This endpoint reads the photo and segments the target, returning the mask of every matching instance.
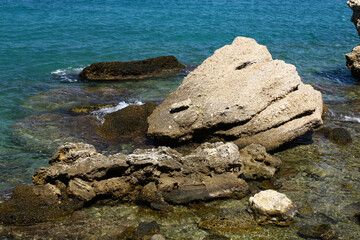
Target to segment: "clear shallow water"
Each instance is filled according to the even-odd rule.
[[[357,106],[360,101],[360,87],[352,77],[346,68],[344,55],[360,42],[353,24],[349,21],[352,13],[343,0],[320,1],[298,0],[289,1],[281,0],[258,1],[254,0],[219,0],[189,1],[162,0],[122,1],[108,0],[100,1],[0,0],[0,164],[0,190],[31,182],[31,176],[38,167],[47,165],[47,161],[63,138],[62,124],[43,125],[38,129],[32,127],[20,128],[15,126],[29,126],[27,119],[43,119],[51,115],[69,117],[67,108],[91,104],[90,97],[98,99],[97,103],[108,103],[110,100],[99,100],[99,94],[85,94],[76,99],[69,88],[103,88],[120,89],[124,92],[113,97],[112,103],[143,101],[161,101],[180,84],[183,75],[172,79],[154,79],[146,81],[115,83],[91,83],[78,81],[77,72],[91,63],[101,61],[124,61],[173,54],[182,62],[190,66],[198,65],[218,48],[231,42],[237,36],[251,37],[267,46],[274,58],[281,59],[296,66],[303,80],[321,90],[324,98],[330,109],[329,123],[338,126],[346,126],[352,130],[353,136],[357,136],[360,111]],[[327,153],[321,159],[326,160],[335,158],[333,167],[338,167],[340,159],[349,168],[357,158],[353,159],[344,151]],[[334,148],[326,139],[319,138],[316,145],[320,149],[329,149]],[[356,156],[358,151],[356,148],[350,151]],[[337,179],[341,181],[341,174],[337,174]],[[313,164],[323,166],[314,160]],[[353,145],[358,145],[357,137]],[[327,199],[328,195],[319,198]],[[41,132],[37,136],[34,132]]]

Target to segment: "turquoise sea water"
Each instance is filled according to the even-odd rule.
[[[112,101],[102,99],[102,93],[114,89],[121,92],[114,95],[113,103],[143,101],[161,101],[178,86],[186,73],[170,79],[153,79],[145,81],[118,83],[92,83],[79,81],[77,75],[82,68],[94,62],[135,60],[171,54],[190,67],[199,65],[217,49],[226,44],[230,44],[236,36],[250,37],[267,46],[274,59],[280,59],[295,65],[304,82],[309,83],[322,91],[324,100],[330,106],[330,120],[349,123],[348,128],[358,127],[360,120],[360,111],[358,107],[360,92],[359,86],[346,68],[344,55],[360,42],[350,18],[352,13],[345,0],[326,0],[322,1],[298,0],[287,1],[283,0],[185,0],[181,1],[169,0],[106,0],[100,1],[86,0],[0,0],[0,191],[22,184],[31,184],[31,176],[39,166],[47,166],[47,161],[62,141],[88,139],[86,133],[78,133],[81,137],[67,135],[80,128],[83,120],[74,120],[68,113],[68,108],[94,103],[107,103]],[[326,145],[333,157],[337,156],[336,148],[318,137],[315,151],[322,151],[320,146]],[[360,130],[350,130],[355,139]],[[323,162],[308,162],[323,167]],[[357,158],[349,153],[349,162]],[[352,180],[359,180],[359,175],[351,176]],[[335,158],[332,166],[340,165]],[[352,152],[360,152],[355,147]],[[121,148],[126,152],[126,146]],[[109,147],[103,147],[109,152]]]
[[[117,1],[113,0],[99,1],[64,1],[0,0],[0,150],[0,190],[23,183],[30,182],[29,177],[38,166],[45,164],[50,153],[42,153],[35,149],[24,147],[14,135],[12,126],[25,117],[40,113],[26,106],[27,100],[40,92],[67,86],[87,86],[91,84],[78,82],[75,74],[92,62],[117,60],[122,61],[139,59],[172,54],[185,64],[195,66],[211,55],[215,49],[230,43],[237,36],[250,37],[267,46],[274,57],[295,65],[305,82],[316,84],[335,85],[350,85],[355,83],[345,66],[344,54],[348,52],[359,42],[354,27],[350,21],[351,11],[343,0],[312,1],[296,0],[292,1],[278,0],[261,1],[251,0],[207,0],[203,1],[189,0],[180,1],[168,0]],[[171,83],[165,82],[151,84],[139,83],[136,90],[130,89],[138,93],[131,96],[132,100],[154,100],[161,100],[180,83],[180,78]]]

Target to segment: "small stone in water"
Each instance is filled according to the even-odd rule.
[[[164,236],[160,234],[156,234],[154,235],[149,239],[152,240],[166,240]]]
[[[325,240],[336,239],[338,238],[338,234],[333,230],[329,224],[322,224],[317,226],[305,225],[299,228],[298,235],[304,238],[309,239],[318,239]]]
[[[135,239],[143,239],[141,238],[147,235],[151,235],[156,234],[160,232],[160,227],[155,220],[151,222],[143,222],[139,223],[138,227],[135,230],[134,235]]]
[[[212,234],[214,235],[209,235],[202,239],[205,240],[227,240],[230,238],[220,235],[216,235]]]

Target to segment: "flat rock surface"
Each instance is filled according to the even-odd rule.
[[[79,76],[84,79],[89,80],[119,80],[140,79],[164,75],[172,72],[176,72],[186,67],[178,61],[174,56],[161,56],[159,57],[142,60],[126,62],[104,62],[94,63],[87,67],[83,69]]]

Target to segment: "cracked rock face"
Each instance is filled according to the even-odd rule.
[[[322,124],[321,114],[323,105],[321,93],[315,90],[309,85],[303,84],[294,66],[279,60],[273,60],[266,47],[258,44],[255,40],[243,37],[237,37],[231,45],[227,45],[215,51],[214,55],[205,60],[201,65],[188,75],[178,89],[174,92],[161,104],[153,112],[148,119],[149,126],[147,135],[156,142],[162,144],[176,144],[188,141],[221,140],[232,140],[239,146],[246,146],[252,143],[257,143],[265,146],[267,150],[273,149],[288,141],[289,141]]]

